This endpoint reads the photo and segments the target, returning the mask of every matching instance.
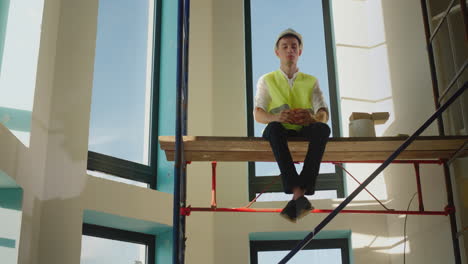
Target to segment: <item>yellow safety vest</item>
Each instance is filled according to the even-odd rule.
[[[293,109],[298,108],[307,109],[312,113],[314,113],[312,103],[313,89],[317,80],[314,76],[299,72],[297,75],[292,88],[290,88],[286,77],[282,74],[281,69],[273,72],[266,74],[264,78],[268,87],[270,95],[272,100],[268,106],[268,112],[272,114],[277,114],[286,109]],[[304,126],[284,123],[282,124],[286,129],[299,130]]]

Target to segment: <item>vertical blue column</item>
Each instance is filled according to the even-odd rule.
[[[178,14],[180,6],[179,1],[169,0],[162,0],[161,21],[160,57],[159,106],[158,135],[175,135],[176,117],[176,109],[180,107],[176,103],[176,92],[179,88],[178,81],[180,81],[178,70],[178,53],[180,52],[178,28]],[[157,261],[167,263],[172,259],[178,263],[179,247],[179,215],[176,211],[174,223],[172,232],[167,233],[158,236],[157,245]],[[175,177],[174,162],[170,162],[166,160],[165,154],[160,148],[158,153],[157,184],[157,190],[168,193],[172,193],[178,197],[179,194],[174,194],[175,186],[174,181]],[[177,183],[177,190],[181,190],[179,184]]]
[[[175,117],[176,108],[175,103],[177,74],[176,76],[177,64],[177,1],[171,0],[162,0],[161,20],[160,59],[160,66],[159,106],[158,135],[175,135]],[[168,193],[172,193],[173,189],[174,179],[173,175],[174,169],[174,163],[167,161],[164,151],[158,148],[157,190]]]

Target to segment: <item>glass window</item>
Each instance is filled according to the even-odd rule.
[[[317,77],[330,111],[331,117],[328,123],[334,136],[339,136],[339,123],[337,117],[335,75],[333,63],[334,59],[333,50],[331,46],[331,34],[329,5],[328,1],[289,0],[285,1],[279,0],[246,0],[246,23],[247,77],[249,126],[249,136],[261,137],[265,125],[254,121],[252,116],[257,81],[263,74],[277,70],[280,62],[274,53],[274,46],[278,33],[291,27],[303,35],[304,49],[298,64],[300,71]],[[268,182],[273,180],[257,178],[264,177],[271,178],[272,176],[277,177],[280,173],[276,162],[258,162],[250,164],[250,183]],[[320,173],[335,179],[336,183],[331,189],[337,190],[337,194],[341,197],[343,196],[343,178],[341,173],[335,171],[334,165],[327,163],[322,163]],[[329,181],[326,187],[320,183],[322,177],[318,178],[317,194],[323,190],[330,190]],[[321,193],[319,197],[336,198],[333,192]],[[255,191],[260,191],[260,189],[251,187],[250,193],[251,199]],[[302,163],[298,163],[296,167],[299,173],[302,169]],[[281,193],[281,188],[273,190]],[[273,14],[276,19],[270,19]]]
[[[101,238],[90,236],[83,236],[82,243],[81,261],[79,263],[84,264],[116,263],[128,264],[126,263],[137,264],[146,264],[146,246],[139,244],[108,239]]]
[[[99,226],[87,224],[83,224],[83,231],[80,264],[99,264],[104,263],[127,264],[155,264],[155,236],[133,232]]]
[[[295,264],[316,263],[339,264],[349,264],[349,248],[347,239],[317,239],[312,241],[296,254],[288,263]],[[283,240],[279,241],[250,241],[251,259],[251,263],[256,264],[277,263],[285,257],[300,241],[298,240]]]
[[[306,250],[302,250],[296,254],[292,260],[288,263],[294,264],[313,263],[342,264],[341,257],[341,249],[317,249],[313,250],[307,249]],[[258,264],[262,264],[277,263],[285,256],[290,252],[288,251],[263,251],[258,253]]]
[[[89,134],[89,148],[88,169],[100,171],[137,181],[142,181],[154,186],[156,177],[149,167],[154,165],[156,150],[150,138],[157,138],[157,107],[152,104],[158,102],[152,98],[157,98],[157,82],[154,77],[153,69],[159,69],[153,62],[158,63],[159,36],[154,35],[160,25],[158,21],[159,1],[151,0],[139,0],[130,2],[126,0],[100,0],[99,4],[95,59]],[[134,176],[141,175],[144,170],[143,177]]]
[[[113,175],[97,171],[88,171],[88,174],[95,177],[106,179],[113,181],[119,182],[123,183],[140,187],[147,188],[148,186],[149,185],[141,182],[114,176]]]
[[[18,263],[19,246],[21,230],[23,190],[18,186],[14,180],[1,170],[0,171],[0,217],[1,221],[0,230],[0,255],[1,263]]]
[[[41,27],[42,23],[44,0],[28,0],[18,1],[2,0],[0,3],[0,113],[0,123],[7,127],[25,146],[29,146],[33,105],[40,43]]]
[[[131,161],[148,164],[148,141],[149,119],[150,111],[147,98],[150,94],[146,91],[151,89],[151,81],[148,77],[151,67],[147,64],[151,59],[151,50],[147,49],[153,45],[147,41],[152,39],[152,34],[148,33],[150,24],[148,0],[129,1],[123,0],[100,0],[99,5],[98,22],[95,59],[89,142],[89,150]]]

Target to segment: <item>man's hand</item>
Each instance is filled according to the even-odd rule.
[[[288,109],[284,110],[277,114],[272,114],[267,112],[261,108],[257,107],[256,107],[254,111],[254,117],[256,121],[263,124],[267,124],[271,122],[289,123],[293,123],[294,122],[292,112],[292,110]]]
[[[281,111],[279,114],[275,115],[276,119],[275,121],[282,123],[289,123],[293,124],[294,122],[293,111],[289,109],[288,109]]]
[[[300,125],[304,125],[304,126],[308,125],[312,123],[318,122],[318,121],[313,114],[311,114],[308,110],[304,109],[294,109],[292,110],[293,114],[293,118],[294,122],[293,124]]]
[[[318,122],[327,123],[329,118],[327,110],[325,108],[321,108],[316,112],[315,117]]]
[[[311,114],[308,110],[304,109],[287,109],[282,111],[278,114],[272,114],[268,113],[261,108],[256,107],[254,111],[254,117],[256,121],[260,123],[267,124],[274,121],[282,123],[287,123],[299,125],[308,125],[312,123],[319,122],[327,123],[328,118],[328,114],[326,110],[320,109],[318,111],[315,115]]]

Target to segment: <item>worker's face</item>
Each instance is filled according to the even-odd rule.
[[[298,60],[300,55],[301,55],[302,51],[300,47],[298,39],[292,36],[288,36],[281,38],[278,43],[278,47],[275,51],[276,55],[280,58],[281,64],[285,64],[289,65],[297,63]]]

